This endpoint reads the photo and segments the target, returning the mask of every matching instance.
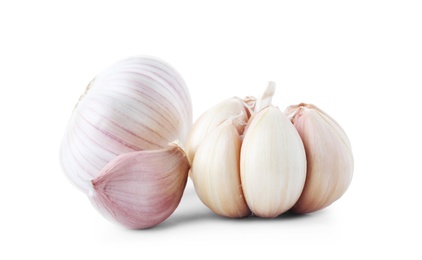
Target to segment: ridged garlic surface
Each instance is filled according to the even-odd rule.
[[[241,148],[240,165],[240,173],[243,192],[247,203],[252,212],[259,217],[269,218],[273,218],[283,213],[291,208],[298,200],[302,192],[305,183],[306,175],[306,157],[304,147],[299,135],[294,127],[287,117],[276,107],[272,106],[268,106],[251,117],[246,128],[243,143]]]
[[[301,104],[288,107],[285,112],[289,117],[300,135],[305,147],[307,159],[307,176],[305,186],[302,194],[295,206],[291,210],[297,213],[307,213],[319,210],[328,206],[338,199],[345,193],[351,182],[353,173],[354,163],[352,151],[349,140],[344,131],[337,122],[316,106],[302,103]]]
[[[176,144],[170,144],[168,148],[157,150],[131,152],[120,155],[108,163],[101,171],[98,176],[91,181],[92,185],[90,190],[89,197],[93,204],[104,216],[129,228],[136,229],[140,229],[149,228],[159,224],[168,218],[178,206],[181,199],[187,182],[189,167],[189,162],[183,150]]]
[[[177,71],[168,64],[158,59],[150,57],[134,57],[117,62],[97,76],[89,85],[84,95],[82,95],[72,114],[61,146],[60,157],[62,168],[71,181],[81,190],[87,193],[89,189],[89,182],[113,159],[122,154],[137,151],[165,148],[169,142],[178,139],[183,143],[186,138],[192,123],[192,110],[190,96],[184,81]]]
[[[245,126],[236,122],[247,122],[247,121],[251,114],[251,111],[247,103],[243,100],[237,97],[233,97],[225,100],[216,105],[208,110],[199,117],[193,125],[189,132],[189,134],[186,143],[186,152],[191,162],[193,161],[196,151],[201,143],[207,135],[211,133],[215,128],[223,122],[230,118],[237,117],[239,119],[235,121],[235,125],[241,135]]]
[[[191,177],[198,196],[205,205],[216,213],[223,216],[234,218],[239,218],[249,215],[250,211],[244,199],[240,180],[240,175],[239,162],[240,158],[241,138],[238,131],[233,124],[236,119],[228,119],[215,128],[210,134],[206,136],[197,149],[192,165],[191,172]]]

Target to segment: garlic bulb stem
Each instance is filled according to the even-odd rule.
[[[276,86],[275,82],[271,81],[270,81],[267,86],[260,98],[257,99],[254,110],[256,113],[268,106],[271,105],[273,96],[275,92],[276,88]]]

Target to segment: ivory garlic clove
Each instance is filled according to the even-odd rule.
[[[239,218],[249,215],[250,211],[244,199],[240,179],[239,162],[240,156],[241,138],[230,118],[215,128],[210,134],[205,137],[198,147],[192,165],[190,176],[193,182],[197,195],[206,206],[216,213],[222,216],[234,218]]]
[[[97,176],[104,166],[118,155],[130,152],[164,148],[171,141],[178,139],[183,143],[192,124],[192,110],[189,92],[182,78],[175,69],[165,62],[155,58],[142,56],[125,59],[116,63],[98,75],[89,85],[84,95],[82,95],[71,116],[60,150],[60,158],[63,170],[69,178],[78,188],[86,193],[89,188],[85,184]]]
[[[199,145],[209,133],[213,131],[216,127],[229,118],[238,117],[237,122],[247,122],[251,114],[251,112],[246,102],[239,98],[235,97],[224,100],[207,111],[199,117],[190,130],[186,143],[186,152],[191,162],[193,161],[194,157]],[[240,125],[236,123],[235,126],[242,135],[244,125]],[[248,101],[253,100],[252,98],[249,98]]]
[[[157,150],[131,152],[120,155],[108,163],[95,179],[91,180],[92,188],[89,197],[93,204],[105,216],[110,219],[118,222],[127,227],[134,229],[143,229],[152,227],[162,222],[170,216],[178,206],[184,191],[187,182],[189,167],[189,163],[183,150],[177,144],[171,144],[168,148]]]
[[[273,106],[267,106],[256,114],[251,117],[245,130],[245,134],[241,148],[240,165],[240,173],[243,192],[248,206],[255,215],[266,218],[273,218],[283,213],[288,210],[296,203],[302,192],[306,177],[306,158],[303,144],[297,131],[287,117],[277,108]]]
[[[338,199],[345,193],[351,182],[353,173],[354,163],[351,146],[346,134],[337,122],[317,107],[313,105],[304,103],[297,105],[288,107],[285,112],[288,114],[292,122],[300,135],[305,147],[307,158],[307,176],[305,186],[302,194],[292,211],[298,213],[307,213],[319,210],[328,206]]]

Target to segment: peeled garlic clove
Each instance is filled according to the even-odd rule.
[[[195,122],[190,130],[186,143],[186,152],[191,162],[193,161],[196,151],[202,140],[220,124],[226,120],[235,117],[239,117],[237,122],[247,122],[247,121],[251,114],[251,112],[248,106],[244,101],[236,97],[234,97],[223,101],[213,107],[200,116],[196,122]],[[244,125],[235,124],[238,131],[242,133],[244,128]],[[248,101],[252,100],[249,97]]]
[[[241,150],[240,165],[240,173],[244,196],[249,207],[253,213],[260,217],[271,218],[278,216],[291,208],[297,201],[303,189],[306,177],[306,159],[304,147],[299,135],[287,117],[277,108],[273,106],[268,106],[251,117],[245,130],[245,134]]]
[[[60,150],[60,158],[63,170],[72,182],[84,192],[88,192],[87,181],[92,180],[104,166],[117,156],[129,152],[165,148],[170,141],[178,139],[184,142],[192,123],[192,110],[189,92],[181,76],[168,64],[158,59],[149,57],[134,57],[117,62],[97,76],[89,85],[85,93],[80,99],[74,110],[68,125]]]
[[[240,179],[239,162],[240,156],[241,138],[231,119],[229,119],[217,126],[200,144],[197,150],[193,161],[190,175],[194,185],[197,195],[205,205],[216,213],[223,216],[234,218],[244,217],[251,213],[244,199]]]
[[[152,227],[162,222],[170,216],[177,207],[180,201],[187,182],[189,167],[189,163],[183,150],[177,144],[170,144],[169,148],[157,150],[132,152],[120,155],[107,164],[97,177],[92,180],[92,188],[89,197],[93,204],[107,217],[122,224],[127,227],[134,229],[142,229]]]
[[[344,131],[336,121],[314,105],[306,104],[302,104],[288,107],[285,112],[288,114],[292,122],[300,135],[305,147],[307,158],[307,178],[303,192],[297,203],[291,210],[297,213],[307,213],[316,211],[328,206],[341,197],[350,185],[353,173],[353,157],[350,143]]]

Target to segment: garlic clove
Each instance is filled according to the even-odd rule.
[[[192,162],[199,145],[209,133],[213,131],[216,127],[229,118],[238,117],[238,120],[235,122],[247,122],[247,121],[251,114],[251,111],[246,102],[237,97],[233,97],[225,100],[216,105],[207,111],[199,117],[190,130],[186,143],[186,152],[191,163]],[[242,134],[245,125],[235,123],[235,127],[237,128],[239,133]],[[253,99],[248,98],[248,102]]]
[[[246,127],[243,142],[241,149],[240,164],[240,174],[243,191],[247,204],[253,213],[258,216],[268,218],[273,218],[283,213],[291,208],[297,201],[303,189],[306,177],[306,159],[304,147],[299,135],[293,125],[279,109],[273,106],[267,106],[251,117]]]
[[[175,69],[165,62],[155,58],[142,56],[128,58],[117,62],[102,72],[91,82],[75,107],[65,133],[60,150],[60,159],[63,170],[73,184],[83,192],[87,193],[90,187],[85,185],[96,176],[101,169],[114,158],[120,154],[136,151],[162,149],[170,142],[178,138],[183,143],[192,124],[192,111],[190,95],[186,85],[182,78]]]
[[[228,119],[213,130],[210,134],[206,136],[197,149],[192,165],[190,176],[193,182],[197,195],[206,206],[216,213],[222,216],[234,218],[239,218],[249,215],[250,211],[244,199],[240,179],[239,161],[240,157],[241,138],[236,128],[233,124],[232,119]]]
[[[174,211],[177,207],[182,197],[187,182],[189,167],[189,163],[185,154],[178,144],[172,143],[168,148],[157,150],[131,152],[120,155],[108,163],[95,179],[91,180],[92,186],[89,195],[89,197],[94,206],[108,219],[116,221],[129,228],[136,229],[150,228],[166,220]]]
[[[341,197],[350,185],[352,178],[354,165],[352,151],[350,143],[344,131],[337,122],[316,106],[302,103],[298,105],[288,107],[285,112],[288,114],[292,122],[300,135],[305,147],[307,158],[307,178],[303,192],[297,203],[291,210],[297,213],[307,213],[319,210],[328,206]]]

